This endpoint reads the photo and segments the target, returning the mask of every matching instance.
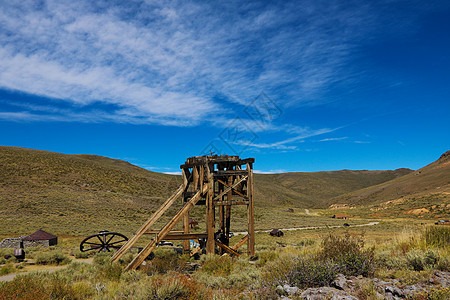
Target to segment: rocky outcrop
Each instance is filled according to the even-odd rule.
[[[364,286],[368,286],[372,287],[372,291],[377,299],[389,299],[393,300],[406,299],[418,294],[429,291],[434,288],[450,288],[450,272],[435,271],[427,282],[424,282],[408,285],[397,279],[388,281],[381,280],[377,278],[365,278],[361,276],[356,277],[352,276],[347,277],[340,273],[329,287],[310,288],[302,290],[297,287],[293,287],[286,284],[282,286],[280,285],[276,288],[281,299],[295,299],[316,300],[329,299],[338,300],[336,299],[349,300],[358,299]]]

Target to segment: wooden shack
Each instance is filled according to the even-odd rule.
[[[36,246],[47,247],[57,245],[57,236],[54,235],[44,231],[45,230],[38,230],[32,234],[23,238],[22,237],[23,245],[25,248],[32,247],[38,247]]]

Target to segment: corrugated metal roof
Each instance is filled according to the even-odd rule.
[[[34,233],[22,239],[25,240],[50,240],[58,237],[54,235],[46,232],[42,230],[39,230]]]

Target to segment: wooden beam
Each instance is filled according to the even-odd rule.
[[[235,193],[240,196],[246,199],[247,197],[237,190],[235,189],[233,189],[232,192]],[[225,186],[228,187],[229,187],[229,185],[223,181],[219,179],[216,180]]]
[[[218,246],[228,253],[236,256],[240,256],[240,254],[236,251],[228,246],[227,246],[216,240],[215,243]]]
[[[194,255],[202,250],[201,247],[197,247],[191,251],[190,255],[191,257],[194,256]]]
[[[168,198],[158,210],[153,213],[153,214],[141,227],[112,257],[112,261],[118,261],[125,253],[131,249],[131,248],[142,235],[162,216],[170,207],[175,201],[183,192],[185,189],[184,183]]]
[[[150,230],[150,229],[146,231],[145,234],[156,234],[160,232],[160,230]],[[173,233],[174,234],[184,233],[184,231],[182,230],[173,230],[168,233],[171,234]]]
[[[249,203],[249,201],[247,200],[233,200],[229,201],[225,200],[226,201],[218,201],[214,202],[214,205],[218,206],[222,206],[239,205],[248,205]]]
[[[227,177],[231,175],[246,175],[248,174],[247,170],[228,170],[226,171],[217,171],[214,173],[214,177]]]
[[[207,254],[214,254],[215,252],[214,236],[215,232],[215,223],[214,216],[215,210],[213,202],[214,185],[212,172],[208,163],[206,167],[208,182],[208,189],[206,205],[206,223],[208,236],[207,240],[206,249]]]
[[[254,256],[255,254],[255,236],[254,219],[253,186],[254,188],[253,173],[253,167],[251,162],[250,162],[246,165],[248,173],[247,195],[249,200],[248,211],[248,239],[247,252],[249,256]]]
[[[146,245],[146,246],[133,260],[126,268],[125,270],[133,270],[140,266],[147,256],[155,249],[157,245],[160,241],[164,240],[164,238],[182,218],[186,212],[190,210],[201,197],[202,190],[205,189],[209,188],[207,183],[203,187],[203,189],[198,191],[181,209],[161,230],[150,243]]]
[[[239,248],[248,241],[248,235],[246,235],[243,239],[234,246],[232,247],[231,248],[236,251]]]
[[[197,166],[194,166],[193,169],[192,173],[193,175],[193,187],[194,191],[196,191],[199,185],[199,174]]]
[[[179,234],[174,234],[168,233],[164,238],[164,240],[184,240],[189,242],[190,239],[196,239],[203,238],[207,238],[207,233],[197,233]]]
[[[229,205],[227,206],[226,207],[226,229],[225,233],[228,241],[229,241],[230,228],[231,218],[231,206]],[[232,199],[232,194],[231,189],[227,194],[227,202],[230,202]],[[228,177],[228,186],[231,186],[233,181],[233,175],[232,175]],[[229,246],[229,243],[226,245]]]
[[[189,234],[189,211],[188,211],[184,214],[183,219],[184,235]],[[189,239],[185,239],[183,245],[183,249],[184,253],[188,253],[190,250],[190,243]]]
[[[242,182],[248,178],[248,175],[242,178],[234,183],[233,185],[228,187],[221,193],[214,198],[213,201],[216,201],[221,197],[230,191]]]

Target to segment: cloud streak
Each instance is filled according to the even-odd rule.
[[[222,109],[236,103],[245,105],[263,89],[277,95],[282,106],[317,100],[318,96],[327,86],[352,75],[342,73],[342,66],[346,64],[355,47],[353,41],[369,31],[375,18],[367,5],[350,8],[334,3],[330,5],[314,1],[305,1],[300,8],[294,1],[276,6],[262,2],[253,2],[237,7],[231,3],[211,5],[192,2],[132,2],[121,5],[106,2],[76,1],[47,1],[40,3],[21,1],[16,3],[4,2],[0,5],[0,87],[53,99],[55,107],[62,101],[81,106],[98,102],[114,105],[116,109],[104,111],[112,116],[108,119],[136,123],[152,123],[187,126],[213,121],[210,115],[221,115],[227,118]],[[215,97],[219,94],[223,96],[220,102]]]

